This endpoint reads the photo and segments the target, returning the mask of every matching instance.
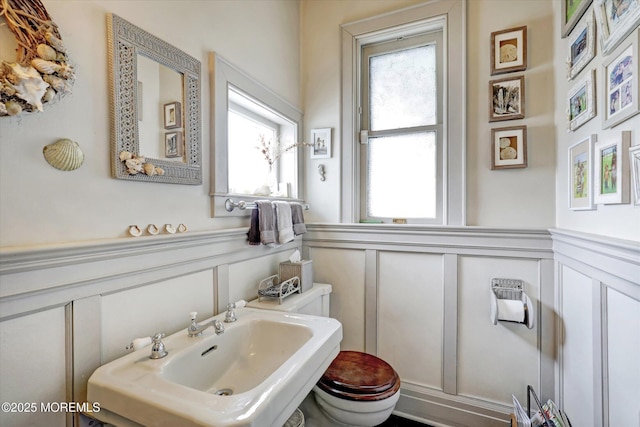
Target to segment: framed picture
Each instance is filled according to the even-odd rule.
[[[628,203],[628,197],[629,193],[628,188],[629,180],[627,155],[629,151],[631,135],[631,131],[622,131],[619,140],[599,142],[595,143],[594,164],[595,165],[594,194],[595,203],[600,204],[617,204]]]
[[[640,34],[638,29],[629,39],[616,50],[609,61],[604,63],[603,83],[604,91],[604,104],[603,127],[609,128],[626,120],[639,112],[639,100],[640,96],[638,58],[638,46]]]
[[[570,80],[577,76],[580,72],[595,56],[595,25],[593,13],[589,12],[579,22],[569,40],[567,60],[568,68],[567,78]]]
[[[491,169],[527,168],[527,151],[526,136],[527,126],[515,126],[502,128],[492,129],[492,138]]]
[[[515,28],[491,33],[491,75],[501,74],[510,72],[527,70],[527,27],[523,26]]]
[[[521,119],[525,117],[525,93],[524,76],[508,78],[489,81],[490,111],[490,115],[489,122],[508,120]]]
[[[567,100],[568,106],[569,129],[573,131],[580,127],[596,115],[595,92],[595,70],[591,70],[586,76],[577,82],[569,91]]]
[[[181,106],[180,102],[175,101],[164,105],[164,129],[170,129],[179,128],[182,126],[181,113]]]
[[[602,53],[606,55],[613,51],[632,31],[640,25],[640,0],[595,0],[595,11],[598,22],[602,48]]]
[[[562,38],[567,37],[578,22],[589,6],[592,2],[592,0],[561,0],[562,12]]]
[[[596,208],[593,199],[593,151],[597,135],[594,134],[589,137],[573,145],[568,149],[569,193],[569,209],[576,210],[592,210]]]
[[[632,187],[632,199],[634,206],[640,206],[640,145],[637,145],[630,147],[629,152],[630,164]]]
[[[165,157],[168,158],[182,157],[183,153],[183,143],[182,132],[178,131],[165,133]]]
[[[311,139],[312,143],[311,152],[311,159],[327,158],[331,158],[331,152],[332,138],[331,140],[332,128],[323,128],[321,129],[315,129],[311,130]]]

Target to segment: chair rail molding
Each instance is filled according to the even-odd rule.
[[[249,246],[246,240],[246,228],[237,228],[175,235],[140,237],[33,247],[7,248],[0,250],[0,320],[6,320],[20,315],[66,304],[70,301],[142,286],[154,282],[181,276],[195,272],[211,269],[223,264],[238,262],[300,247],[300,241],[291,242],[274,250],[264,246]]]

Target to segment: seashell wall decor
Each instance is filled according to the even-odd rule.
[[[159,175],[160,176],[164,175],[165,171],[160,167],[155,166],[151,163],[147,163],[145,157],[140,155],[137,155],[128,151],[121,151],[119,155],[120,161],[124,162],[127,169],[127,173],[131,175],[135,175],[139,173],[145,174],[149,176]]]
[[[0,116],[15,116],[22,113],[41,112],[45,104],[51,103],[70,93],[75,77],[75,71],[70,62],[56,24],[54,23],[40,0],[12,0],[2,2],[2,15],[5,19],[8,27],[15,37],[18,45],[16,62],[1,61],[0,65]]]
[[[64,171],[71,171],[79,168],[84,163],[84,155],[78,143],[69,139],[61,139],[43,148],[43,154],[46,160],[49,164],[57,169]]]

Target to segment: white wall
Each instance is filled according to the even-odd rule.
[[[261,1],[253,0],[239,2],[231,0],[189,2],[181,1],[92,1],[44,0],[43,4],[59,28],[77,72],[72,94],[39,114],[0,118],[0,247],[33,245],[125,237],[129,225],[184,223],[193,231],[235,227],[247,222],[235,219],[212,219],[209,198],[210,139],[208,53],[215,51],[247,72],[291,103],[300,107],[299,3],[286,0]],[[106,13],[114,13],[200,60],[202,64],[202,135],[203,185],[196,186],[142,183],[112,179],[110,175],[109,152],[109,120]],[[63,172],[48,166],[42,155],[42,147],[61,138],[69,138],[78,142],[85,153],[85,164],[77,171]],[[14,46],[1,45],[2,59],[14,61]],[[14,40],[5,34],[2,40]]]
[[[467,225],[502,227],[520,226],[531,227],[546,227],[554,225],[554,178],[555,168],[553,60],[553,12],[552,1],[473,0],[467,2],[467,176]],[[338,155],[340,147],[340,42],[339,25],[367,18],[415,4],[420,1],[350,1],[326,0],[321,2],[305,0],[302,7],[302,73],[306,128],[333,127],[334,154],[331,159],[307,160],[306,179],[306,193],[311,205],[315,207],[309,214],[310,221],[338,222],[340,209],[340,159]],[[526,107],[527,117],[523,120],[489,124],[488,109],[489,98],[488,81],[494,77],[490,76],[490,32],[522,25],[528,25],[529,47],[529,67],[524,73],[528,92]],[[525,169],[490,171],[490,128],[522,124],[528,125],[529,166]],[[317,172],[317,164],[326,164],[327,180],[321,183]]]

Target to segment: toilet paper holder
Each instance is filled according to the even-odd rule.
[[[491,308],[490,319],[495,326],[498,321],[512,321],[501,316],[498,300],[508,300],[517,301],[522,304],[522,308],[524,312],[524,319],[516,323],[524,324],[531,330],[534,326],[534,315],[533,306],[529,297],[524,291],[524,281],[519,279],[491,278]]]

